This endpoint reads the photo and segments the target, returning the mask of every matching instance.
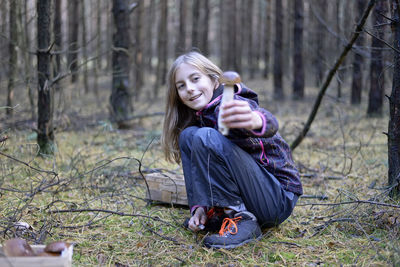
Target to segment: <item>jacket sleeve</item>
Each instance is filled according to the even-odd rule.
[[[278,122],[276,118],[273,114],[266,110],[262,108],[258,108],[253,110],[259,114],[263,122],[262,125],[263,126],[259,129],[249,131],[255,136],[258,137],[271,137],[275,135],[278,130],[279,126]]]

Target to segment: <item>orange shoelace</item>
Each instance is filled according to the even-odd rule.
[[[239,216],[232,219],[230,218],[226,218],[224,219],[219,232],[219,235],[222,236],[227,232],[228,232],[234,235],[235,234],[238,232],[237,223],[243,217]],[[232,231],[231,229],[233,228],[234,230]]]

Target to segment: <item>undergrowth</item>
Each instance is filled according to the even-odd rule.
[[[387,131],[387,118],[376,119],[364,117],[361,107],[351,107],[345,103],[328,98],[324,103],[306,139],[292,154],[301,171],[304,188],[304,197],[300,198],[292,216],[279,227],[263,230],[263,236],[261,240],[233,250],[219,250],[207,249],[200,244],[205,234],[193,234],[182,227],[183,218],[190,216],[187,207],[168,204],[161,205],[148,203],[143,175],[156,171],[167,171],[181,173],[180,167],[164,161],[159,142],[162,117],[149,117],[136,122],[136,128],[129,130],[118,130],[104,117],[100,119],[95,116],[96,112],[78,112],[74,110],[56,116],[56,122],[60,123],[56,138],[56,150],[54,156],[37,156],[36,134],[26,126],[21,126],[16,119],[2,124],[0,137],[8,136],[0,145],[0,242],[15,236],[26,238],[31,243],[45,243],[55,240],[66,240],[74,244],[73,266],[129,266],[144,265],[245,266],[249,265],[266,266],[312,266],[323,265],[400,266],[400,240],[400,202],[388,198],[387,177],[387,140],[383,132]],[[282,105],[277,105],[264,95],[261,99],[262,105],[277,115],[280,122],[280,132],[289,141],[293,140],[305,121],[311,100],[299,103],[288,100]],[[31,227],[22,230],[14,225],[18,222],[25,222]],[[84,119],[75,114],[88,114]]]

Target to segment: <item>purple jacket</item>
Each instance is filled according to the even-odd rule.
[[[303,191],[298,171],[293,161],[289,145],[284,140],[278,132],[278,123],[276,117],[268,111],[258,106],[258,98],[256,93],[240,84],[236,84],[234,98],[247,101],[252,109],[260,114],[263,121],[262,129],[257,131],[252,131],[244,129],[230,129],[228,137],[231,141],[247,152],[270,173],[274,175],[279,181],[285,190],[292,192],[298,195],[303,194]],[[223,86],[221,85],[215,91],[211,101],[206,107],[196,112],[196,116],[197,120],[196,125],[203,127],[211,127],[218,130],[218,125],[217,121],[221,99],[222,98]]]

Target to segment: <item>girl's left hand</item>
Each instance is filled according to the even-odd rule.
[[[234,100],[228,102],[221,106],[221,111],[220,109],[222,120],[228,128],[242,128],[250,130],[258,129],[262,127],[262,120],[260,116],[257,112],[252,111],[250,107],[248,102],[240,100]]]

